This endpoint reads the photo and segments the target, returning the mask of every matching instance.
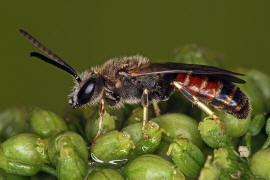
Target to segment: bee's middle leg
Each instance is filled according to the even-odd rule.
[[[181,92],[182,92],[184,96],[188,98],[192,103],[196,105],[202,110],[211,118],[215,120],[219,125],[221,128],[221,132],[223,136],[224,134],[224,129],[222,123],[216,114],[204,104],[201,102],[200,102],[198,98],[191,93],[184,87],[180,84],[177,82],[175,81],[171,84],[174,86]]]
[[[100,103],[99,116],[99,124],[98,131],[95,137],[92,142],[92,145],[95,144],[96,141],[99,136],[100,136],[102,129],[103,118],[105,113],[105,108],[104,99],[102,99]]]
[[[148,119],[148,108],[149,104],[148,95],[148,90],[146,89],[144,89],[141,99],[141,101],[143,108],[143,123],[142,130],[142,134],[145,139],[147,138],[147,135],[145,133],[145,129],[146,123]]]

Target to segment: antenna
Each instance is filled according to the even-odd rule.
[[[52,59],[49,58],[39,53],[35,52],[31,52],[30,55],[34,57],[36,57],[42,60],[59,68],[67,72],[73,76],[78,82],[81,82],[81,80],[79,76],[76,71],[63,60],[54,53],[47,48],[43,45],[37,40],[35,38],[25,31],[21,29],[20,28],[20,33],[25,37],[35,46],[52,58]]]

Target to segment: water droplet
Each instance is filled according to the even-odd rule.
[[[101,164],[108,165],[120,165],[124,164],[129,160],[127,159],[112,160],[107,162],[99,159],[92,153],[91,152],[91,156],[94,161]]]

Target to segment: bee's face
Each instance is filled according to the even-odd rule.
[[[78,83],[79,82],[76,82],[72,93],[70,96],[69,104],[70,103],[72,107],[73,108],[77,108],[88,103],[93,104],[95,104],[100,101],[101,98],[103,93],[103,81],[100,75],[95,72],[91,71],[90,73],[89,71],[87,72],[82,73],[81,77],[82,81]]]

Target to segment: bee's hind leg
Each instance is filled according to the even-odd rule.
[[[179,83],[175,81],[171,83],[173,84],[172,85],[176,87],[180,92],[182,92],[183,95],[189,99],[192,103],[196,105],[202,110],[211,118],[215,120],[219,125],[221,128],[221,132],[223,136],[224,134],[224,129],[222,123],[216,114],[204,104],[201,102],[200,102],[198,98],[191,93],[184,87]]]
[[[103,118],[105,113],[104,99],[102,99],[100,103],[99,116],[99,124],[98,131],[95,137],[92,142],[92,145],[95,144],[96,141],[99,136],[100,136],[102,129]]]
[[[142,134],[145,139],[147,139],[147,135],[145,133],[145,129],[146,123],[148,119],[148,108],[149,104],[148,95],[148,90],[146,89],[144,89],[141,99],[141,101],[143,108],[143,123],[142,130]]]

